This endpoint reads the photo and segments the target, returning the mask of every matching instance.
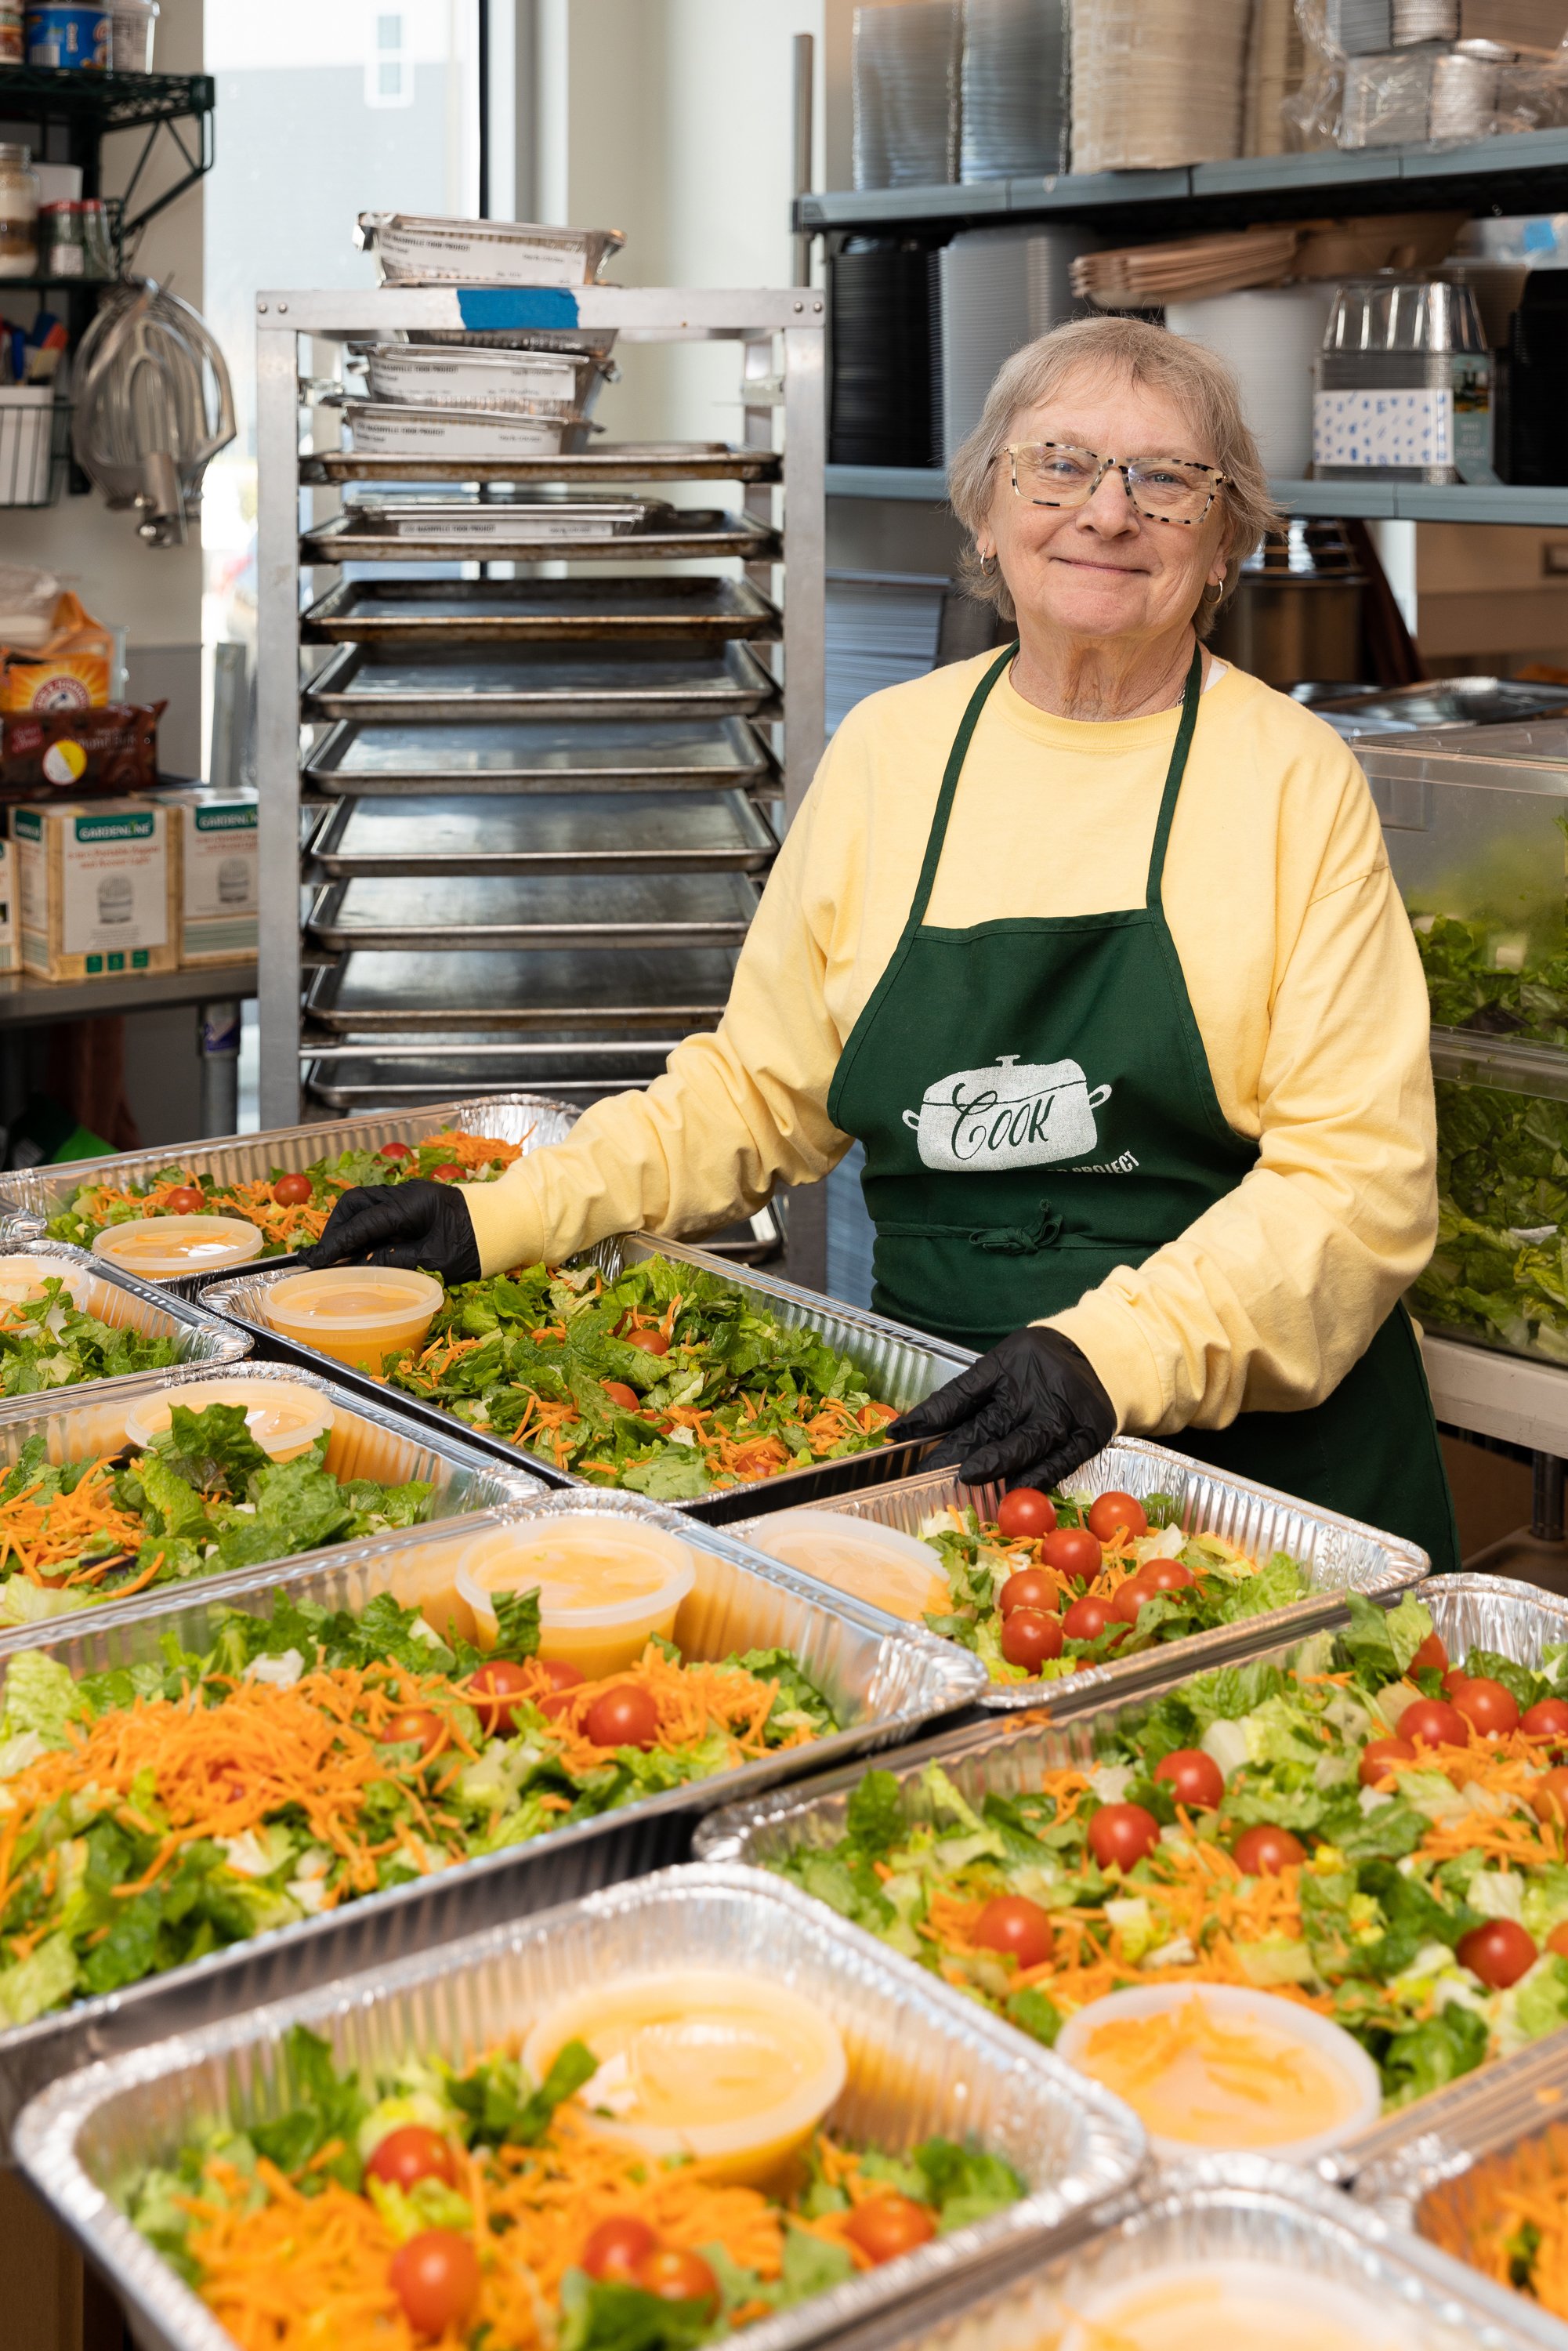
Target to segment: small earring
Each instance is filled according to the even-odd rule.
[[[989,555],[981,557],[980,563],[982,573],[988,577],[993,575],[998,568],[998,559],[994,552]]]

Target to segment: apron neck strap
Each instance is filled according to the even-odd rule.
[[[987,698],[1020,648],[1017,639],[1001,653],[981,679],[969,700],[949,753],[906,929],[912,933],[922,925],[935,883],[951,810],[970,742]]]
[[[1203,666],[1201,644],[1196,643],[1185,686],[1178,728],[1170,760],[1156,825],[1146,888],[1145,905],[1151,910],[1160,909],[1164,866],[1178,795],[1197,718],[1202,686]]]

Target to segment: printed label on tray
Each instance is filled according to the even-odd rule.
[[[1455,463],[1455,399],[1451,388],[1427,388],[1390,391],[1319,391],[1313,397],[1313,462],[1319,467],[1426,468],[1452,466]]]

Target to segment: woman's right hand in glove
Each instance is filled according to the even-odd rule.
[[[304,1255],[303,1262],[313,1270],[358,1263],[427,1270],[449,1286],[480,1279],[481,1267],[476,1233],[460,1186],[416,1178],[401,1184],[351,1188],[337,1203],[320,1239]]]

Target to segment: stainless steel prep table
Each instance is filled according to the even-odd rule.
[[[679,636],[700,643],[778,637],[780,616],[769,599],[747,581],[701,577],[476,580],[344,580],[310,605],[300,618],[300,633],[307,642],[372,643],[462,646],[545,640],[559,643],[624,642]]]
[[[779,845],[761,814],[743,792],[716,792],[691,799],[680,793],[638,793],[610,808],[596,795],[550,793],[523,798],[454,797],[357,798],[337,801],[324,815],[310,843],[311,861],[319,874],[332,878],[620,872],[654,874],[758,872],[770,863]]]
[[[664,951],[629,949],[606,956],[580,949],[554,948],[530,952],[480,950],[424,954],[357,949],[312,975],[304,1002],[307,1016],[330,1030],[418,1033],[466,1029],[653,1031],[662,1035],[717,1025],[727,998],[736,959],[728,951],[710,947]]]
[[[779,684],[743,641],[733,640],[709,651],[654,640],[618,646],[612,653],[577,644],[559,648],[526,643],[503,650],[469,647],[442,654],[394,646],[355,644],[335,649],[302,690],[302,716],[384,725],[396,720],[570,718],[575,723],[630,717],[679,720],[778,715]]]
[[[494,719],[476,710],[459,719],[336,725],[303,760],[300,775],[306,789],[334,796],[439,789],[514,795],[573,789],[597,793],[777,788],[777,764],[753,728],[745,720]]]
[[[311,939],[331,950],[465,952],[486,949],[571,948],[604,950],[739,946],[758,904],[756,886],[744,872],[708,873],[549,873],[535,878],[494,872],[424,879],[369,878],[333,883],[319,894],[306,920]]]

